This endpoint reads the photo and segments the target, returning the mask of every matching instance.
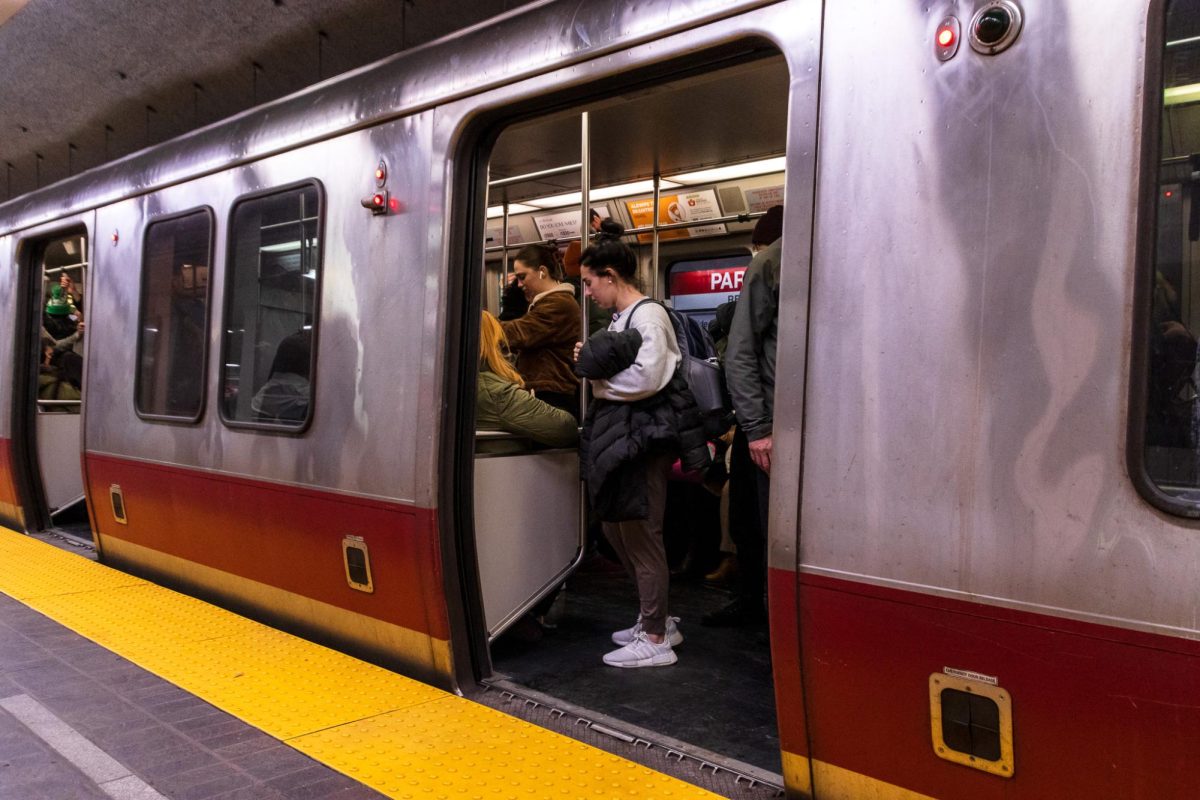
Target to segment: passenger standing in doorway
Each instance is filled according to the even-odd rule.
[[[676,619],[668,616],[667,601],[669,573],[662,533],[668,469],[679,454],[686,469],[704,469],[708,455],[699,412],[678,369],[682,357],[671,321],[662,306],[649,300],[638,288],[636,255],[620,238],[624,229],[615,221],[604,220],[599,239],[581,255],[581,276],[585,294],[616,313],[610,326],[576,347],[577,372],[590,380],[593,397],[583,429],[581,460],[593,514],[602,521],[604,533],[637,586],[640,608],[639,620],[630,628],[615,632],[611,638],[620,648],[603,656],[606,665],[629,668],[671,665],[678,660],[673,648],[682,642]]]
[[[563,276],[556,252],[547,246],[531,245],[520,250],[514,259],[514,280],[522,289],[530,307],[522,317],[501,323],[505,337],[517,357],[516,369],[525,379],[526,385],[540,400],[579,418],[579,381],[573,370],[573,348],[580,335],[580,310],[573,286],[562,281]]]
[[[773,422],[773,407],[783,206],[772,206],[756,224],[751,241],[756,254],[746,272],[730,328],[724,359],[727,383],[733,402],[737,426],[731,456],[730,531],[737,548],[740,581],[737,597],[727,606],[703,617],[702,624],[720,626],[757,622],[766,619],[764,603],[766,551]],[[757,509],[749,508],[757,495]]]

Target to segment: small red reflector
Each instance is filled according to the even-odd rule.
[[[949,27],[944,27],[938,31],[937,38],[938,44],[943,47],[948,47],[954,42],[954,33]]]

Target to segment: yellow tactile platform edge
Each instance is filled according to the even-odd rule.
[[[57,622],[321,762],[393,798],[507,800],[545,798],[712,798],[716,795],[637,764],[451,694],[268,627],[9,530],[0,527],[0,590]]]

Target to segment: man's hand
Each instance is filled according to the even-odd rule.
[[[771,467],[772,443],[772,436],[769,435],[764,438],[749,442],[750,456],[755,465],[769,475]]]

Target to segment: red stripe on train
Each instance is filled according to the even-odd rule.
[[[1200,643],[1019,611],[807,575],[800,576],[801,642],[812,758],[938,798],[1062,798],[1066,797],[1193,798],[1200,788]],[[995,676],[1012,697],[1015,776],[1009,780],[937,759],[931,745],[928,677],[948,666]]]
[[[22,527],[20,505],[16,489],[15,475],[17,470],[13,460],[14,455],[11,440],[4,438],[0,438],[0,522],[5,522],[18,528]]]
[[[797,605],[797,584],[795,572],[773,568],[768,570],[768,594],[771,625],[771,652],[781,746],[783,750],[796,755],[805,756],[809,755],[808,736],[804,718],[804,697],[801,672]]]
[[[97,518],[94,523],[102,535],[126,541],[442,639],[449,638],[440,563],[436,514],[434,510],[171,466],[151,464],[89,453],[85,455],[89,488]],[[347,584],[340,542],[347,534],[363,536],[369,548],[375,590],[372,595],[353,590]],[[111,484],[121,486],[129,524],[116,524],[108,497]]]

